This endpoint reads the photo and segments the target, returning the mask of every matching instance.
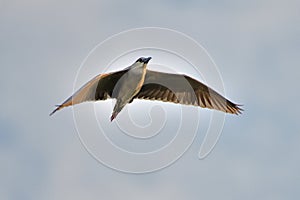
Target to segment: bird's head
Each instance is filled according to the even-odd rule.
[[[146,58],[144,57],[140,57],[136,62],[136,63],[140,63],[147,64],[151,59],[151,57]]]

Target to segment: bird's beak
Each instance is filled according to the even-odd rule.
[[[144,63],[147,64],[152,58],[153,57],[150,57],[146,58]]]

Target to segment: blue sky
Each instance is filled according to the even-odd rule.
[[[0,70],[2,76],[0,80],[1,95],[0,132],[0,199],[160,199],[299,199],[300,138],[298,120],[299,78],[300,26],[299,1],[281,1],[277,0],[212,2],[188,1],[150,1],[146,2],[134,1],[119,2],[111,1],[42,1],[30,0],[26,1],[2,0],[0,4]],[[245,113],[240,116],[227,116],[221,137],[216,147],[210,155],[203,160],[198,160],[197,156],[203,135],[198,135],[191,147],[177,162],[164,170],[149,174],[135,175],[117,172],[100,164],[88,154],[80,142],[75,128],[71,109],[66,109],[51,118],[48,115],[55,105],[71,94],[76,73],[82,61],[93,47],[110,36],[124,30],[147,26],[170,28],[185,33],[204,46],[216,63],[222,76],[227,96],[244,105]]]

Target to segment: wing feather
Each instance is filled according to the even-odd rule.
[[[70,106],[84,102],[89,101],[105,100],[108,98],[114,98],[112,94],[113,94],[113,90],[118,80],[129,70],[127,69],[121,71],[98,75],[92,79],[84,85],[77,91],[60,105],[57,105],[57,107],[51,114],[50,112],[50,116],[54,114],[57,111],[65,107]]]
[[[235,114],[239,114],[243,111],[238,104],[235,104],[204,84],[188,76],[184,75],[172,74],[168,73],[158,72],[147,70],[145,81],[139,93],[134,98],[143,99],[158,100],[163,101],[183,104],[190,105],[201,106],[199,107],[214,109],[228,113]]]

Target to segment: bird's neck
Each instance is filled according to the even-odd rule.
[[[135,64],[131,65],[130,69],[136,69],[140,68],[141,69],[146,68],[147,65],[142,63],[133,63]]]

